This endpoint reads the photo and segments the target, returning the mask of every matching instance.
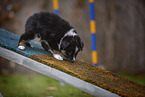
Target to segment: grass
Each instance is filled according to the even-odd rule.
[[[123,77],[128,79],[137,83],[145,86],[145,74],[139,74],[135,75],[123,73],[118,74]]]
[[[65,85],[64,87],[60,85],[60,82],[56,80],[43,75],[7,75],[9,76],[0,75],[0,93],[5,97],[93,97],[93,96],[86,93],[80,90],[75,88],[68,85]],[[138,75],[134,76],[134,75],[127,74],[121,73],[123,74],[118,74],[121,76],[138,83],[144,85],[145,85],[145,74]]]
[[[53,79],[42,75],[41,76],[39,75],[7,75],[9,76],[0,75],[0,93],[5,97],[53,97],[51,96],[56,97],[93,97],[93,96],[86,93],[80,90],[75,88],[68,85],[66,85],[63,87],[61,86],[59,81]]]

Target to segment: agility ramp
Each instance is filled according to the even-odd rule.
[[[141,96],[141,97],[145,96],[145,86],[143,86],[128,80],[119,76],[118,75],[108,71],[102,69],[98,67],[82,61],[80,60],[76,60],[76,62],[72,63],[65,61],[61,61],[57,60],[50,55],[49,52],[45,51],[41,46],[41,45],[33,41],[29,42],[33,45],[33,48],[29,47],[26,47],[26,49],[22,51],[17,48],[18,44],[18,41],[20,36],[4,30],[0,28],[0,56],[7,59],[17,63],[23,66],[55,79],[70,85],[88,93],[98,97],[109,97],[128,96]]]

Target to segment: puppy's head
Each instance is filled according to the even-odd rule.
[[[83,50],[83,47],[84,45],[79,36],[68,36],[64,38],[61,44],[60,49],[62,55],[65,60],[72,62],[74,62],[76,59],[78,52]]]

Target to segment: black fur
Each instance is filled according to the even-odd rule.
[[[50,48],[53,51],[59,51],[61,54],[61,50],[65,50],[65,54],[63,54],[66,60],[72,60],[72,56],[70,55],[71,56],[66,55],[70,52],[74,52],[70,54],[74,54],[75,47],[77,46],[79,50],[77,51],[82,51],[83,45],[83,43],[81,41],[79,36],[66,36],[62,41],[62,45],[61,43],[60,50],[58,46],[58,45],[63,36],[71,29],[73,28],[69,23],[57,15],[53,13],[46,12],[42,12],[40,13],[36,13],[28,18],[28,19],[25,26],[25,33],[21,36],[19,41],[19,45],[22,45],[27,44],[25,45],[30,46],[30,44],[28,42],[36,37],[39,37],[41,40],[41,45],[42,45],[44,49],[48,51]],[[77,55],[76,53],[75,57]],[[75,32],[76,34],[76,31]]]

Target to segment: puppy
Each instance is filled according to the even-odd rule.
[[[43,48],[48,51],[51,52],[56,59],[61,60],[65,59],[66,60],[72,62],[76,60],[76,55],[77,57],[78,52],[83,50],[83,47],[84,45],[76,31],[69,23],[57,15],[53,13],[45,12],[39,12],[41,13],[36,13],[29,17],[25,25],[25,33],[21,35],[18,45],[18,48],[22,50],[26,49],[25,48],[25,45],[31,47],[33,46],[28,42],[36,37],[40,38],[40,41]]]

